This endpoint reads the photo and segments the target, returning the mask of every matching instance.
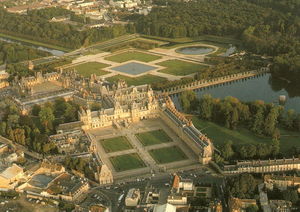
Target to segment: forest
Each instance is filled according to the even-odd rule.
[[[12,104],[10,101],[6,100],[0,102],[0,108],[2,112],[1,116],[0,129],[0,135],[6,137],[15,142],[25,146],[34,151],[44,154],[57,153],[56,146],[48,141],[48,136],[55,133],[55,129],[59,124],[69,122],[75,121],[78,119],[77,114],[79,107],[71,102],[67,102],[63,99],[58,99],[53,103],[46,103],[44,106],[34,105],[31,114],[27,115],[20,115],[19,110],[16,105]]]
[[[275,59],[271,69],[273,74],[291,80],[300,76],[300,2],[296,0],[233,0],[225,0],[221,1],[215,0],[199,0],[191,2],[168,1],[168,6],[154,8],[148,16],[140,16],[136,22],[136,31],[143,34],[173,38],[188,37],[196,38],[203,35],[231,36],[243,41],[243,48],[252,53],[271,56]],[[166,1],[155,1],[162,5],[166,5]]]
[[[0,41],[0,64],[8,63],[6,64],[12,63],[16,63],[22,61],[35,59],[41,57],[45,57],[50,55],[50,53],[36,49],[17,44]]]
[[[126,26],[116,25],[108,27],[95,28],[82,30],[78,30],[76,26],[70,24],[49,22],[49,20],[53,17],[64,15],[73,15],[68,11],[63,9],[51,8],[34,11],[29,12],[28,15],[20,15],[12,14],[7,12],[2,8],[0,11],[0,18],[1,22],[0,27],[0,32],[24,38],[38,41],[57,46],[73,49],[79,48],[93,43],[107,40],[122,35],[126,33],[127,28]]]

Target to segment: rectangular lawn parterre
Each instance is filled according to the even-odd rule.
[[[110,65],[96,62],[86,62],[88,63],[81,64],[73,67],[77,72],[85,77],[90,77],[91,74],[96,74],[98,76],[104,75],[110,73],[101,69],[109,66]]]
[[[116,75],[105,79],[110,82],[115,82],[119,80],[120,79],[125,80],[129,86],[133,85],[137,86],[138,85],[150,84],[154,83],[167,81],[167,79],[162,77],[151,75],[149,74],[138,77],[129,77],[121,75]]]
[[[121,155],[113,157],[110,157],[110,160],[114,167],[117,172],[125,171],[128,170],[142,168],[147,166],[145,164],[137,153],[133,153],[131,154]]]
[[[146,132],[141,133],[137,134],[136,135],[138,139],[143,145],[144,146],[146,146],[158,144],[169,142],[173,141],[172,140],[166,133],[166,132],[161,129],[158,130]]]
[[[135,60],[143,62],[148,62],[156,60],[161,58],[162,57],[150,54],[139,52],[133,51],[131,52],[126,52],[122,53],[107,57],[104,59],[111,61],[120,63],[132,60]]]
[[[102,140],[100,141],[106,153],[121,151],[125,150],[132,149],[132,147],[130,143],[127,139],[126,137],[122,136],[118,137],[116,137]]]
[[[160,70],[159,71],[159,72],[179,76],[183,76],[191,74],[202,71],[203,70],[208,68],[208,66],[199,64],[193,63],[188,62],[179,60],[169,60],[156,64],[165,67],[167,68]]]
[[[177,161],[179,161],[187,159],[187,157],[184,153],[180,148],[176,146],[171,146],[173,147],[167,147],[156,149],[149,150],[149,153],[155,161],[159,164],[169,163]]]

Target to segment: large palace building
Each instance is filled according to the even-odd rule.
[[[126,126],[130,123],[137,122],[144,119],[155,118],[160,118],[196,153],[199,157],[199,162],[206,165],[212,158],[214,148],[212,143],[209,138],[208,138],[197,129],[196,129],[191,121],[185,118],[175,107],[172,101],[169,97],[155,93],[149,85],[144,85],[127,87],[126,83],[120,81],[116,87],[105,86],[99,87],[102,104],[108,106],[98,111],[91,111],[89,108],[83,109],[79,112],[79,119],[83,124],[82,128],[85,130],[111,126],[119,127],[121,124]]]

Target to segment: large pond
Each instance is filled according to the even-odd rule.
[[[206,54],[210,53],[214,51],[214,48],[207,47],[203,46],[190,46],[188,47],[184,47],[176,49],[176,52],[181,54],[188,55],[199,55]]]
[[[0,41],[3,41],[9,43],[15,43],[26,46],[37,49],[43,51],[48,52],[55,56],[60,56],[64,54],[65,52],[58,50],[44,47],[36,45],[31,44],[24,42],[18,41],[11,39],[0,37]]]
[[[279,95],[285,95],[287,100],[284,105],[286,109],[293,109],[300,113],[300,84],[293,84],[287,81],[271,77],[271,74],[264,74],[264,75],[253,77],[255,78],[249,78],[218,85],[194,90],[199,98],[204,94],[208,93],[217,98],[223,98],[227,96],[232,96],[237,98],[243,101],[247,101],[262,100],[268,103],[272,103],[279,104]],[[179,98],[179,94],[175,95],[172,95],[172,98],[177,106],[180,110]]]
[[[129,62],[129,63],[111,68],[113,70],[128,74],[134,75],[138,75],[149,71],[157,69],[157,68],[153,66],[140,63],[136,62]]]

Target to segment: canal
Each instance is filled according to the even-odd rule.
[[[262,75],[251,78],[245,79],[240,80],[199,89],[194,90],[199,98],[204,94],[210,94],[216,98],[224,98],[227,96],[232,96],[237,98],[243,101],[249,101],[262,100],[267,103],[272,103],[279,104],[278,100],[280,95],[286,95],[286,101],[284,105],[286,110],[293,109],[299,113],[300,113],[300,84],[293,84],[287,81],[275,78],[271,76],[272,75],[268,73]],[[179,97],[180,94],[176,94],[171,96],[176,105],[180,110]]]
[[[1,37],[0,36],[0,41],[3,41],[9,43],[15,43],[26,46],[37,49],[43,51],[51,53],[54,56],[61,56],[66,53],[65,52],[58,50],[44,47],[35,45],[28,43],[15,40],[7,38]]]

